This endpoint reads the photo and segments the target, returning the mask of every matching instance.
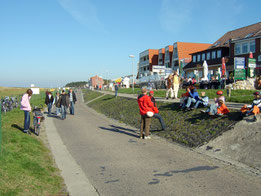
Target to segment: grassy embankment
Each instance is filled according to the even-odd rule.
[[[207,142],[213,138],[217,137],[218,135],[227,130],[236,123],[239,113],[235,111],[231,111],[231,112],[228,116],[221,118],[211,119],[205,114],[200,113],[201,108],[188,112],[184,112],[178,109],[178,103],[170,103],[158,102],[157,105],[163,118],[165,122],[167,127],[167,131],[159,131],[161,128],[159,123],[157,119],[153,119],[151,127],[152,132],[157,135],[167,139],[173,141],[183,144],[187,146],[194,147],[201,145],[205,142]],[[119,97],[115,98],[111,95],[106,95],[88,104],[88,106],[94,109],[99,112],[104,114],[109,117],[120,121],[130,125],[138,129],[140,125],[140,118],[138,106],[137,102],[135,99]],[[95,92],[86,90],[84,97],[89,97]]]
[[[86,89],[82,89],[82,92],[85,94],[83,94],[85,102],[91,101],[92,100],[104,94],[98,92],[92,91],[90,91]],[[86,93],[89,92],[91,93]]]
[[[231,97],[228,97],[227,94],[226,90],[222,89],[223,93],[226,98],[227,103],[228,102],[247,103],[252,103],[254,97],[253,96],[253,92],[254,94],[255,90],[232,90],[231,93]],[[206,89],[208,90],[202,89],[198,89],[198,94],[199,92],[200,96],[202,91],[206,92],[206,96],[207,96],[211,99],[213,99],[218,96],[216,94],[216,92],[219,90],[215,89]],[[165,97],[166,91],[167,90],[154,90],[155,96],[156,97]],[[120,88],[118,92],[121,93],[123,93],[132,94],[132,90],[131,88],[127,89]],[[140,93],[140,89],[139,88],[135,88],[134,91],[135,94],[139,94]],[[179,90],[178,97],[180,97],[182,93],[186,92],[184,91],[186,90],[183,89]]]
[[[33,134],[29,135],[22,133],[24,116],[23,112],[17,108],[12,111],[2,115],[2,151],[0,155],[0,195],[26,195],[24,196],[33,195],[66,195],[62,178],[59,174],[59,170],[54,166],[54,162],[48,148],[46,147],[41,139]],[[44,101],[44,92],[40,95],[33,95],[31,101],[31,105],[41,105]],[[19,94],[24,93],[25,89],[19,90],[9,89],[11,90],[0,91],[1,96]],[[31,124],[32,122],[32,115],[31,117]]]

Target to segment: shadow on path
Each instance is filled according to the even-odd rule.
[[[111,125],[109,126],[112,128],[103,127],[99,127],[100,129],[109,131],[113,132],[120,133],[134,137],[139,138],[139,137],[134,130],[122,127]]]

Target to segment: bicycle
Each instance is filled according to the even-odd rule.
[[[41,111],[43,108],[43,106],[40,108],[36,106],[34,106],[32,111],[33,113],[33,119],[34,133],[38,136],[40,135],[41,125],[41,123],[44,119],[43,113]]]

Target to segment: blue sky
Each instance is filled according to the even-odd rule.
[[[192,42],[212,43],[228,31],[259,22],[261,21],[261,0],[183,0],[135,0],[129,1],[123,0],[5,0],[0,0],[0,65],[1,69],[0,86],[28,86],[32,83],[41,87],[51,87],[62,86],[71,81],[86,81],[90,77],[97,74],[107,78],[115,78],[133,73],[131,59],[127,56],[131,54],[135,55],[135,65],[138,61],[139,53],[149,48],[162,48],[177,41]]]

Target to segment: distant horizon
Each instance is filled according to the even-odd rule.
[[[261,21],[260,9],[261,1],[255,0],[246,1],[242,0],[199,1],[187,0],[182,1],[176,0],[151,0],[151,2],[134,0],[130,3],[115,0],[109,1],[79,0],[50,0],[40,1],[30,0],[24,1],[15,0],[11,1],[0,1],[0,23],[1,27],[0,36],[0,59],[1,71],[0,86],[14,86],[28,87],[32,82],[41,87],[57,87],[62,86],[72,81],[86,81],[91,77],[97,75],[107,78],[113,79],[132,74],[132,59],[128,55],[134,55],[134,69],[136,74],[139,53],[150,48],[159,49],[177,42],[207,43],[212,44],[227,32],[253,24]]]

